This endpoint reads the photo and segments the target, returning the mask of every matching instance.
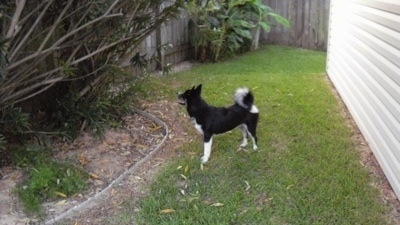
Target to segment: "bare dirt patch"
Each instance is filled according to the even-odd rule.
[[[117,130],[113,129],[106,132],[102,141],[86,133],[72,143],[54,143],[55,159],[72,161],[83,167],[90,175],[88,190],[65,199],[60,199],[44,204],[47,216],[46,221],[50,221],[58,215],[64,213],[68,210],[83,203],[100,192],[124,172],[148,155],[151,150],[163,139],[165,132],[163,128],[152,120],[137,113],[124,117],[123,128]],[[117,212],[121,204],[128,199],[135,199],[144,193],[142,186],[150,181],[152,176],[161,165],[178,154],[175,149],[185,141],[185,134],[180,123],[185,119],[177,115],[180,106],[176,103],[163,101],[152,103],[143,103],[141,107],[167,123],[169,130],[167,141],[162,145],[159,153],[155,155],[153,159],[145,163],[112,187],[108,193],[78,211],[73,213],[68,221],[62,224],[102,224],[103,220]],[[0,181],[0,225],[17,224],[40,224],[45,223],[34,218],[29,218],[23,213],[22,208],[14,194],[13,190],[23,177],[23,173],[20,169],[8,167],[1,170],[4,176]]]
[[[161,101],[159,102],[143,104],[143,110],[152,114],[164,121],[168,125],[169,131],[169,136],[159,152],[155,154],[153,158],[145,163],[132,173],[130,174],[111,190],[110,194],[96,203],[98,204],[90,208],[83,213],[77,213],[72,217],[60,224],[77,224],[81,225],[98,224],[112,224],[114,220],[109,219],[116,216],[123,211],[123,207],[126,207],[125,202],[132,206],[134,203],[126,201],[134,201],[139,199],[148,193],[148,186],[151,182],[155,174],[170,160],[180,155],[179,148],[178,147],[191,140],[188,136],[184,129],[187,118],[182,114],[181,116],[178,103],[165,101]],[[128,224],[135,224],[131,220]],[[133,209],[132,214],[135,214],[135,209]]]

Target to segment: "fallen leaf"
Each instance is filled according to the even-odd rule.
[[[99,175],[93,173],[89,173],[89,176],[94,179],[99,179],[100,178]]]
[[[122,204],[124,201],[125,200],[122,200],[118,202],[114,201],[112,201],[112,202],[114,206],[118,206]]]
[[[152,130],[150,131],[154,132],[159,130],[163,127],[161,126],[156,126],[150,129]]]
[[[241,216],[247,213],[249,210],[250,209],[246,208],[240,212],[239,215],[240,216]]]
[[[187,177],[185,175],[181,174],[180,175],[183,179],[187,180]]]
[[[246,186],[245,191],[247,191],[251,188],[248,182],[245,180]]]
[[[55,191],[53,192],[58,196],[65,198],[67,197],[67,195],[61,192]]]
[[[211,200],[206,200],[208,199],[204,200],[203,199],[203,203],[207,205],[211,205],[212,204]]]
[[[189,204],[190,203],[196,200],[196,201],[199,200],[199,197],[192,197],[188,199]]]
[[[69,202],[66,200],[62,200],[54,204],[56,206],[62,206],[67,204]]]
[[[103,181],[96,179],[94,181],[94,185],[99,186],[101,186],[105,183]]]
[[[160,210],[160,214],[167,214],[175,212],[175,210],[173,209],[162,209],[164,210]]]
[[[289,184],[286,188],[286,190],[290,190],[294,185],[292,183],[290,186]]]
[[[86,165],[88,161],[85,155],[83,154],[79,154],[77,157],[77,158],[81,165],[82,166]]]
[[[220,207],[224,205],[221,203],[214,203],[209,206],[216,207]]]
[[[126,151],[122,153],[119,154],[122,156],[126,156],[132,153],[130,151]]]
[[[184,170],[184,173],[187,174],[189,170],[189,166],[187,164]]]
[[[148,148],[144,145],[140,144],[136,144],[135,147],[143,149]]]

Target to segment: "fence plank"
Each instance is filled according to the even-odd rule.
[[[329,6],[330,0],[263,0],[264,4],[268,5],[277,13],[288,19],[291,24],[291,28],[288,29],[278,24],[274,26],[270,33],[262,33],[261,41],[269,43],[288,45],[310,49],[319,50],[326,50],[327,46],[328,28]]]

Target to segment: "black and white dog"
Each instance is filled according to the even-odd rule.
[[[182,105],[186,105],[187,111],[197,130],[203,135],[204,147],[204,154],[201,159],[202,164],[206,163],[209,159],[211,153],[212,143],[212,138],[214,134],[218,134],[226,132],[238,127],[241,131],[243,135],[243,140],[240,147],[244,147],[248,144],[247,137],[250,136],[253,142],[253,149],[258,150],[256,131],[258,120],[259,112],[257,108],[253,103],[255,98],[248,88],[238,88],[234,96],[235,102],[232,106],[226,107],[219,107],[209,106],[201,97],[201,90],[202,86],[200,83],[197,87],[193,86],[192,89],[186,90],[184,93],[178,94],[179,103]]]

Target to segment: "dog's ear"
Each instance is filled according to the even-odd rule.
[[[201,94],[202,84],[201,84],[197,86],[195,90],[196,94],[200,95]]]

